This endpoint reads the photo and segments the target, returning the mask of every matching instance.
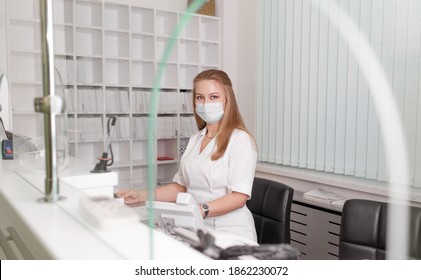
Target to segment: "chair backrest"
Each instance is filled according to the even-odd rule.
[[[355,199],[351,199],[346,201],[343,207],[340,232],[339,253],[339,259],[357,260],[358,259],[371,259],[380,260],[386,258],[386,228],[388,203],[369,200]],[[409,258],[421,259],[421,208],[415,207],[410,207],[410,225],[409,238],[410,242],[409,253]]]
[[[252,193],[251,199],[247,202],[247,206],[253,214],[257,235],[257,240],[259,244],[269,244],[290,243],[290,219],[291,207],[294,190],[290,186],[274,181],[262,178],[254,178]]]

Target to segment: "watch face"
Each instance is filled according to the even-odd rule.
[[[204,211],[208,211],[209,210],[209,206],[206,204],[202,204],[202,208]]]

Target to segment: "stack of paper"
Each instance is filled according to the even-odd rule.
[[[197,132],[197,127],[196,122],[194,116],[180,116],[180,136],[183,137],[189,137],[195,133]]]
[[[303,194],[303,198],[309,200],[321,203],[330,204],[341,207],[347,198],[343,196],[333,192],[325,190],[318,188],[320,189],[315,189],[311,191],[309,191]]]
[[[149,112],[150,102],[151,91],[150,90],[146,90],[140,89],[141,90],[134,89],[133,92],[134,99],[132,108],[134,112],[146,113]]]

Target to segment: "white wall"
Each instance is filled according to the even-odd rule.
[[[238,91],[240,94],[238,103],[241,109],[241,113],[248,128],[254,135],[256,130],[256,79],[257,75],[256,71],[257,67],[257,0],[240,0],[238,5],[238,9],[237,54],[237,64],[238,70],[237,74],[238,82]]]
[[[6,25],[5,4],[5,0],[0,0],[0,75],[5,74],[8,76],[7,69],[7,56],[6,49],[7,45],[6,36]],[[0,115],[7,131],[12,129],[12,125],[10,107],[10,99],[8,93],[4,92],[0,92],[0,103],[2,106],[2,112],[0,112]]]
[[[255,135],[256,114],[255,103],[256,81],[256,61],[257,55],[256,51],[257,45],[256,37],[257,27],[257,0],[216,0],[216,16],[222,17],[222,67],[230,76],[233,83],[236,94],[237,100],[242,116],[247,127]]]
[[[6,49],[7,45],[6,36],[6,24],[5,5],[5,1],[7,0],[0,0],[0,74],[5,73],[7,74],[7,56]]]

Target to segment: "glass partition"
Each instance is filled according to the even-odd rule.
[[[165,211],[161,209],[156,214],[153,207],[146,208],[146,203],[129,206],[113,194],[123,189],[146,190],[148,202],[152,205],[157,184],[170,183],[178,168],[181,148],[179,131],[181,95],[191,88],[191,79],[201,67],[198,53],[201,40],[198,35],[199,27],[183,30],[192,17],[198,25],[201,16],[194,13],[203,1],[196,1],[183,12],[171,12],[102,1],[68,0],[52,0],[55,92],[64,101],[65,111],[57,116],[58,134],[59,194],[64,199],[56,202],[61,208],[119,258],[128,259],[145,259],[166,258],[154,237],[157,231],[168,231],[156,227],[155,215]],[[11,1],[7,11],[10,45],[8,49],[14,129],[14,135],[21,135],[22,141],[15,148],[15,155],[18,162],[16,173],[41,192],[44,192],[45,156],[43,115],[34,111],[33,100],[43,95],[41,32],[42,19],[39,6],[32,0]],[[220,47],[219,18],[207,17],[203,24],[212,26],[215,61],[207,60],[205,64],[219,67]],[[194,202],[196,208],[184,207],[184,219],[198,207]],[[178,42],[180,32],[188,39]],[[193,116],[193,112],[182,112],[184,116]],[[186,246],[185,242],[177,242],[177,246]],[[25,12],[17,6],[28,7]],[[187,52],[187,46],[195,51]],[[183,74],[178,73],[181,67]],[[123,233],[116,238],[118,232]]]

